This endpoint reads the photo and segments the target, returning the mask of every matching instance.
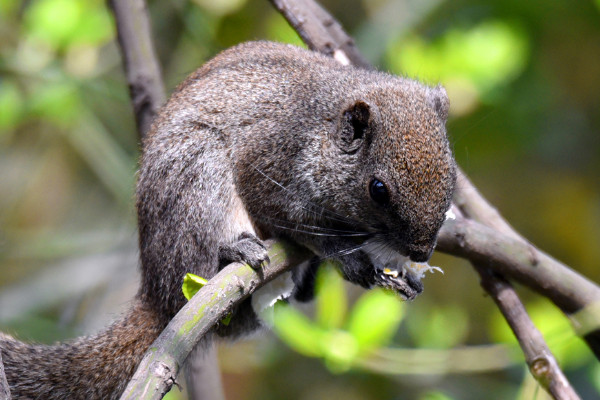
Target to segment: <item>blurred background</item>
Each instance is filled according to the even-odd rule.
[[[134,188],[139,146],[111,16],[102,0],[0,0],[0,329],[24,339],[49,343],[98,330],[126,308],[137,287],[137,262]],[[600,1],[432,0],[323,0],[322,4],[344,25],[368,59],[382,70],[446,85],[452,104],[448,130],[458,162],[482,192],[522,234],[543,249],[597,283],[600,278]],[[430,264],[443,267],[445,274],[427,275],[424,294],[403,308],[402,317],[390,343],[379,351],[393,360],[375,367],[337,368],[317,357],[298,355],[271,332],[220,347],[221,360],[228,399],[543,399],[545,395],[529,377],[518,348],[493,302],[483,294],[474,271],[463,261],[437,253]],[[192,71],[221,50],[246,40],[265,39],[301,44],[299,38],[265,0],[153,0],[149,5],[157,48],[168,92]],[[575,336],[566,319],[549,302],[518,286],[532,316],[576,389],[585,400],[600,397],[600,367],[581,340]],[[362,290],[346,286],[350,310]],[[169,398],[182,398],[175,389]]]

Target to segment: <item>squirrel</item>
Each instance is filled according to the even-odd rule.
[[[269,237],[289,239],[311,250],[320,259],[337,259],[343,278],[362,287],[384,286],[411,300],[424,289],[419,278],[409,274],[390,273],[386,267],[404,256],[416,262],[428,261],[450,204],[456,178],[455,165],[445,130],[449,101],[442,86],[428,87],[414,80],[342,65],[330,57],[289,45],[266,42],[249,42],[223,51],[180,84],[156,118],[143,144],[137,187],[137,205],[142,282],[130,311],[99,334],[52,346],[25,344],[0,333],[0,349],[13,399],[115,399],[120,396],[148,347],[185,303],[181,288],[184,275],[189,272],[208,278],[233,261],[244,261],[256,269],[269,260],[263,241]],[[238,307],[230,324],[214,330],[220,336],[237,336],[261,325],[247,300]],[[293,270],[294,297],[301,300],[311,299],[317,262],[313,261]]]

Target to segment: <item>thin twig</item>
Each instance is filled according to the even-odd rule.
[[[544,389],[556,399],[567,400],[575,400],[580,398],[571,386],[559,367],[556,360],[547,346],[542,335],[532,322],[523,305],[510,283],[498,275],[494,276],[488,268],[476,268],[482,278],[482,285],[491,296],[506,319],[518,340],[524,354],[528,366],[531,373]]]
[[[270,0],[274,6],[286,19],[295,30],[310,49],[326,54],[335,58],[344,64],[351,64],[361,68],[370,69],[374,68],[370,64],[362,55],[357,48],[353,39],[347,35],[338,21],[334,18],[316,2],[312,0]]]
[[[480,276],[481,285],[494,301],[500,310],[516,337],[524,355],[531,374],[542,387],[556,399],[575,399],[579,398],[559,367],[555,358],[549,349],[542,335],[533,323],[513,286],[500,274],[491,270],[485,263],[472,261],[473,266]],[[490,225],[497,225],[499,229],[509,234],[509,239],[520,240],[520,235],[509,233],[513,232],[495,210],[483,205],[478,208],[477,218],[490,220]],[[453,204],[453,211],[459,221],[464,219],[464,212]],[[459,175],[459,186],[465,178],[460,170]],[[479,193],[472,194],[482,198]],[[480,200],[476,196],[475,200]]]
[[[542,294],[550,298],[569,318],[577,334],[584,339],[597,358],[600,359],[600,302],[597,296],[598,286],[577,274],[567,274],[576,281],[565,280],[561,270],[570,270],[566,265],[558,265],[558,269],[553,287],[548,288],[548,283],[538,276],[540,286],[537,290]],[[532,254],[539,251],[517,232],[502,217],[499,213],[477,190],[463,172],[459,168],[457,183],[459,189],[455,193],[453,200],[463,214],[472,219],[482,223],[508,236],[527,244],[531,250]],[[571,286],[575,288],[575,296],[583,297],[575,304],[567,306],[558,298],[551,297],[554,292],[553,288],[557,291],[563,292],[562,298],[570,302],[568,296],[572,296],[564,286]],[[589,297],[581,294],[578,289],[580,285],[587,288]],[[494,279],[490,273],[487,278],[482,276],[482,280],[489,279]],[[531,271],[537,275],[537,267]],[[557,262],[550,258],[553,263]]]
[[[141,139],[149,129],[156,114],[165,101],[165,90],[151,37],[150,23],[147,8],[144,0],[110,0],[109,4],[115,17],[118,36],[134,111],[139,135]]]
[[[270,263],[262,269],[254,270],[244,263],[232,263],[218,273],[182,308],[152,345],[142,360],[120,399],[161,399],[170,389],[175,382],[179,370],[190,353],[206,334],[226,316],[233,308],[256,290],[292,267],[299,264],[310,255],[306,251],[288,243],[268,241]]]

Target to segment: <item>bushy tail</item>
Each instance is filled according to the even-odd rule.
[[[164,324],[156,313],[137,300],[134,307],[122,318],[97,335],[79,338],[73,341],[50,346],[46,345],[26,344],[0,333],[0,348],[7,378],[13,399],[118,399],[132,376],[147,349],[163,330]]]

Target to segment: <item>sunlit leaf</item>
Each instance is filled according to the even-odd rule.
[[[347,371],[353,364],[359,352],[359,346],[355,337],[346,331],[338,330],[331,330],[322,335],[320,342],[321,352],[325,360],[326,366],[333,372],[339,373]]]
[[[438,391],[433,391],[435,392],[429,392],[420,397],[420,400],[453,400],[454,398],[442,392]]]
[[[318,357],[322,355],[320,342],[324,336],[324,331],[311,322],[307,317],[284,302],[277,302],[274,307],[274,312],[275,316],[273,329],[284,342],[296,351],[307,356]]]
[[[113,34],[111,21],[104,3],[96,0],[41,0],[32,3],[25,16],[27,30],[30,35],[49,44],[55,48],[60,48],[74,44],[100,44],[111,38]]]
[[[496,88],[515,78],[525,67],[529,53],[529,43],[525,32],[516,25],[505,21],[494,20],[485,22],[468,29],[455,28],[447,31],[444,35],[429,43],[417,36],[406,37],[392,45],[387,54],[388,63],[395,72],[405,74],[435,84],[440,82],[446,86],[453,104],[452,112],[464,106],[462,102],[468,101],[471,107],[478,99],[492,96]]]
[[[549,348],[562,366],[572,368],[582,365],[591,356],[589,350],[581,338],[576,336],[566,317],[552,304],[546,300],[539,300],[527,305],[527,310],[535,326],[539,329],[547,343]],[[516,343],[514,335],[503,318],[500,313],[496,313],[492,318],[490,326],[492,337],[498,342]]]
[[[182,289],[183,293],[187,300],[190,300],[202,287],[206,285],[208,281],[206,279],[192,273],[187,273],[184,278]]]
[[[194,0],[194,2],[201,6],[205,10],[215,15],[220,16],[224,15],[229,14],[238,10],[246,4],[247,0],[221,0],[217,1],[211,0]]]
[[[403,317],[403,304],[397,296],[393,294],[380,289],[374,289],[363,294],[355,304],[350,315],[348,323],[348,331],[354,336],[361,351],[366,351],[375,347],[382,346],[388,343],[396,332]]]
[[[333,263],[329,262],[325,262],[320,267],[317,275],[316,286],[316,320],[323,328],[339,328],[343,323],[347,309],[347,296],[342,279]]]

